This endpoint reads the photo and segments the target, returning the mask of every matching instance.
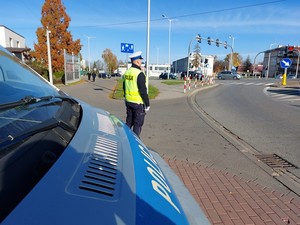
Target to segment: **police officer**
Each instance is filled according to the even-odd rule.
[[[146,76],[142,70],[141,66],[143,58],[142,57],[142,52],[138,51],[129,56],[131,60],[132,66],[127,70],[123,76],[123,85],[125,101],[127,117],[126,118],[126,123],[129,128],[132,129],[135,134],[139,137],[144,123],[144,118],[147,112],[150,108],[150,104],[147,89],[146,80]]]

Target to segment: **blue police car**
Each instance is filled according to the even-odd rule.
[[[209,224],[207,219],[191,195],[180,181],[158,154],[147,148],[135,134],[118,118],[99,108],[95,108],[68,95],[49,83],[43,78],[0,46],[0,192],[0,225],[52,225],[56,224],[73,225],[106,224],[164,224]]]

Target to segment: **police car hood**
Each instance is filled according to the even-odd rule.
[[[32,190],[1,224],[24,224],[29,225],[41,224],[45,225],[62,224],[78,225],[87,224],[189,224],[187,217],[170,184],[153,156],[144,144],[130,131],[126,125],[116,117],[98,108],[94,108],[81,102],[83,111],[82,119],[75,135],[63,153],[54,165]],[[193,219],[199,221],[198,217]]]

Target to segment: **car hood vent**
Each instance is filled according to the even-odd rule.
[[[77,195],[87,195],[91,197],[98,198],[106,198],[110,199],[115,197],[119,176],[118,163],[118,144],[116,141],[108,139],[104,137],[98,136],[94,136],[95,144],[91,152],[89,152],[88,156],[84,158],[83,162],[75,176],[76,177],[71,183],[68,188],[68,190]],[[78,183],[75,181],[81,181]],[[77,188],[74,188],[76,184]]]

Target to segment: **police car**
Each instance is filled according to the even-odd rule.
[[[147,148],[135,134],[118,118],[99,108],[95,108],[68,95],[49,83],[43,78],[0,46],[0,192],[0,225],[50,225],[57,224],[72,225],[105,224],[181,224],[210,224],[193,198],[173,172],[155,152]]]

